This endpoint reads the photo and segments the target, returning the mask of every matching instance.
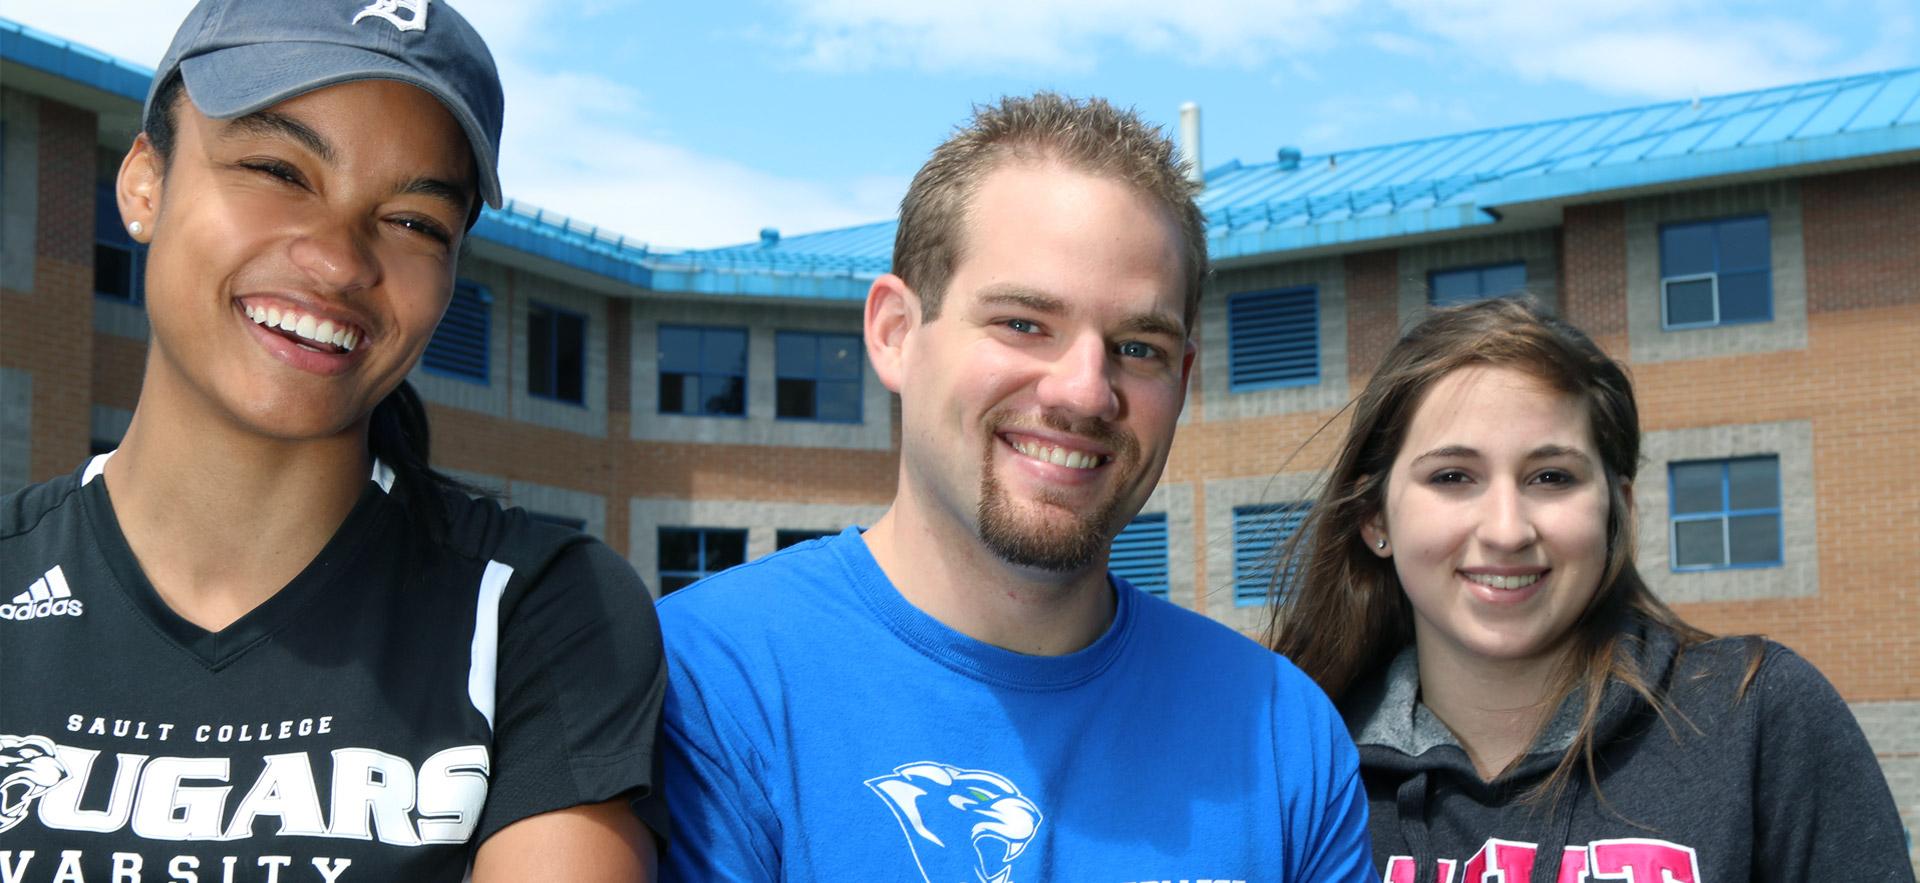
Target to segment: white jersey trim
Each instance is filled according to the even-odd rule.
[[[514,568],[497,561],[489,561],[479,586],[470,656],[468,687],[470,702],[484,717],[491,731],[494,726],[499,626],[498,621],[500,601]]]
[[[84,486],[103,473],[107,462],[116,451],[110,451],[94,456],[89,462],[82,476],[81,485]]]

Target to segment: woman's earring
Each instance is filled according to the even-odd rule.
[[[144,231],[144,225],[139,220],[135,220],[128,223],[128,229],[131,234],[135,236],[141,235]]]
[[[1387,539],[1383,536],[1376,540],[1375,545],[1376,549],[1384,551],[1387,545]]]

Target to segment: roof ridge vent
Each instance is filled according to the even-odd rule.
[[[1293,171],[1299,168],[1302,158],[1302,152],[1298,147],[1290,146],[1280,147],[1276,154],[1278,171]]]
[[[779,243],[781,236],[780,230],[775,227],[764,227],[759,232],[760,243],[762,247],[772,247]]]

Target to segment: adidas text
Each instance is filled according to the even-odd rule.
[[[63,599],[0,605],[0,619],[20,621],[56,616],[80,616],[83,612],[83,602],[77,599]]]

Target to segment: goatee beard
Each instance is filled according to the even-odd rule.
[[[1113,538],[1119,508],[1123,505],[1126,472],[1139,467],[1139,447],[1133,438],[1102,423],[1089,426],[1073,426],[1050,416],[1041,419],[1048,428],[1095,440],[1113,451],[1112,461],[1103,467],[1122,471],[1109,497],[1086,509],[1076,510],[1063,500],[1044,494],[1036,502],[1042,510],[1058,508],[1059,512],[1021,512],[1009,498],[993,472],[994,449],[1004,421],[993,421],[984,457],[977,520],[981,540],[996,556],[1013,565],[1058,573],[1079,572],[1104,559]]]

